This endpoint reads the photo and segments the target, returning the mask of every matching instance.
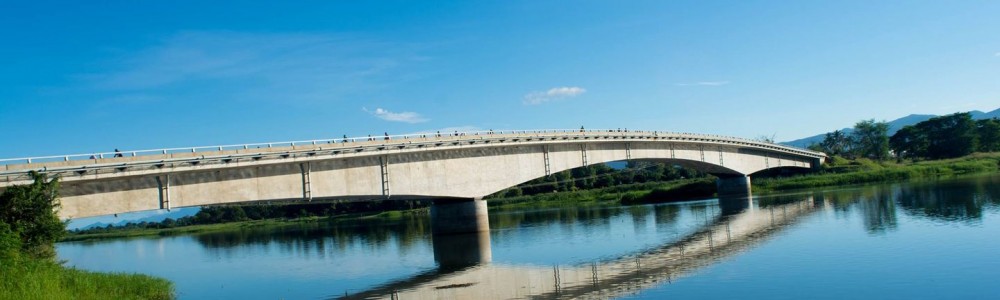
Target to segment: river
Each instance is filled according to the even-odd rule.
[[[396,220],[375,219],[248,228],[199,234],[57,243],[58,256],[68,265],[87,270],[144,273],[173,280],[179,299],[382,299],[643,298],[892,299],[939,298],[1000,299],[1000,176],[993,175],[954,179],[813,190],[740,199],[721,199],[652,205],[567,207],[555,209],[491,209],[489,234],[432,237],[429,216],[409,216]]]

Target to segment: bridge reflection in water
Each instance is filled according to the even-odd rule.
[[[489,264],[492,258],[489,232],[474,234],[434,236],[433,245],[435,259],[441,267],[409,278],[388,283],[366,291],[334,297],[338,299],[501,299],[524,298],[556,299],[563,298],[607,298],[635,294],[643,289],[665,284],[694,271],[749,249],[823,206],[821,198],[817,200],[811,195],[759,198],[756,205],[751,197],[719,199],[720,214],[704,226],[683,238],[640,253],[622,256],[616,259],[566,266],[525,266]]]

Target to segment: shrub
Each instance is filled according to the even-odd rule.
[[[5,223],[11,232],[15,233],[19,238],[22,252],[32,257],[39,258],[55,258],[54,243],[65,234],[65,224],[57,217],[58,201],[58,188],[59,184],[57,179],[47,180],[46,176],[32,171],[33,183],[26,185],[17,185],[9,187],[0,195],[0,223]]]

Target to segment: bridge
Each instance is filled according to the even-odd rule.
[[[723,136],[655,131],[589,130],[515,130],[417,134],[254,144],[164,149],[9,159],[0,160],[0,188],[31,182],[30,171],[60,177],[61,218],[68,219],[149,210],[258,201],[283,201],[405,199],[434,199],[431,213],[436,233],[487,231],[485,196],[533,179],[587,165],[626,160],[654,160],[697,169],[718,176],[719,194],[749,194],[750,174],[774,168],[818,168],[826,154],[776,144]]]

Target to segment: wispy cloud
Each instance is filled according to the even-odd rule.
[[[538,91],[532,92],[524,96],[524,99],[523,103],[527,105],[536,105],[559,99],[575,97],[580,95],[586,92],[586,89],[579,87],[557,87],[544,91]]]
[[[395,122],[414,123],[419,123],[428,121],[428,119],[415,112],[401,112],[397,113],[386,110],[381,108],[377,108],[374,110],[369,110],[366,108],[362,108],[362,110],[374,116],[383,120]]]
[[[1000,52],[996,52],[994,55],[994,56],[999,57],[1000,57]]]
[[[249,33],[222,31],[197,31],[179,33],[164,39],[153,45],[115,57],[101,65],[103,70],[79,76],[91,87],[113,94],[183,94],[188,97],[222,100],[266,99],[283,102],[308,100],[326,101],[351,93],[380,87],[383,83],[392,81],[392,70],[403,64],[418,62],[417,55],[408,52],[407,46],[336,34],[266,33]]]
[[[676,86],[721,86],[730,84],[730,82],[728,81],[703,81],[699,82],[679,83],[675,83]]]

